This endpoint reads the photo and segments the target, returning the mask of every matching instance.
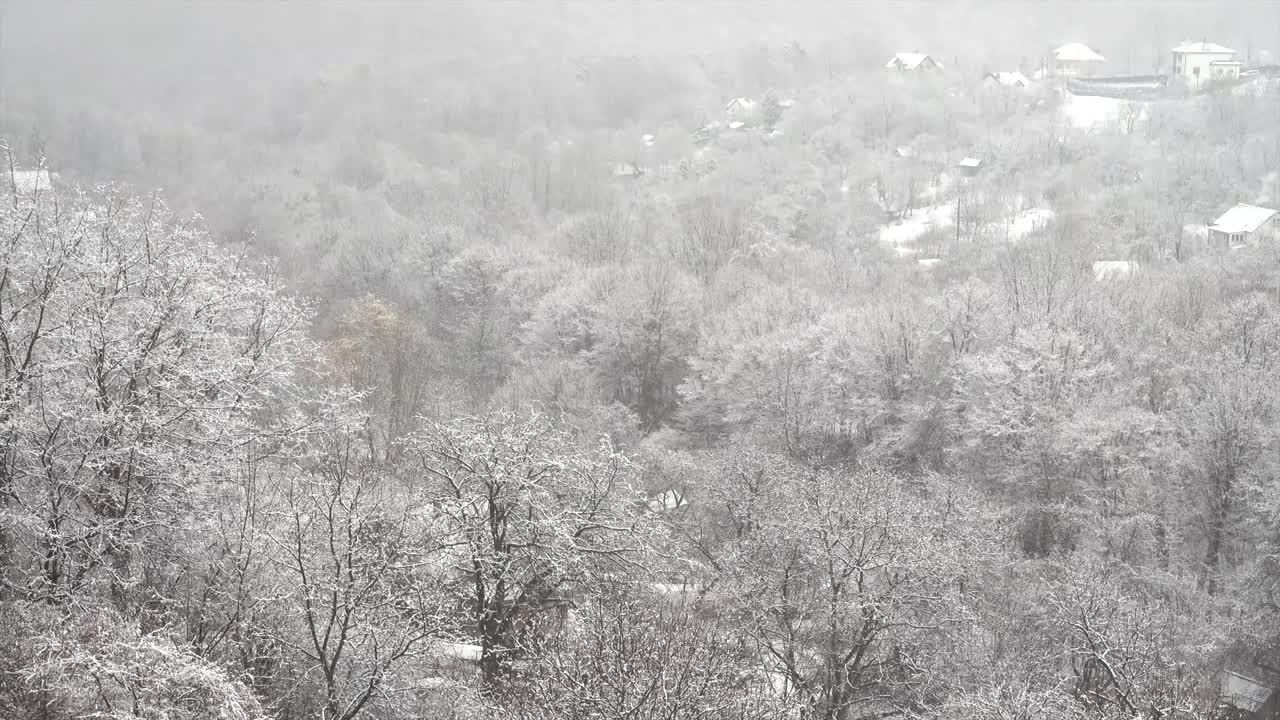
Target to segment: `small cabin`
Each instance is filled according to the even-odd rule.
[[[976,176],[980,171],[983,165],[983,161],[979,158],[969,156],[961,160],[957,165],[962,176],[969,177]]]
[[[1279,233],[1278,210],[1242,203],[1236,205],[1227,211],[1208,226],[1209,237],[1212,242],[1229,247],[1275,240]]]

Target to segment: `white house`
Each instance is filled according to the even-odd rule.
[[[987,83],[994,83],[1004,87],[1021,88],[1025,88],[1030,86],[1030,81],[1022,72],[1016,71],[1006,72],[999,71],[988,74],[984,79]]]
[[[1257,242],[1265,240],[1276,240],[1280,235],[1280,224],[1277,210],[1243,203],[1234,206],[1218,218],[1208,227],[1210,240],[1221,242],[1230,246],[1251,242]]]
[[[901,52],[896,54],[886,63],[885,68],[890,69],[909,71],[934,70],[942,68],[942,64],[934,58],[927,54],[911,52]]]
[[[757,105],[756,101],[743,97],[737,97],[729,101],[725,107],[725,111],[726,117],[732,121],[739,121],[743,122],[751,120],[754,116],[757,109]]]
[[[1173,76],[1182,78],[1187,82],[1196,86],[1215,80],[1233,80],[1239,77],[1242,64],[1236,60],[1236,50],[1205,41],[1201,42],[1185,42],[1172,49],[1173,59]]]
[[[1091,74],[1097,66],[1105,62],[1105,57],[1088,46],[1078,42],[1069,42],[1059,47],[1054,50],[1054,68],[1057,74],[1064,76],[1075,76]]]

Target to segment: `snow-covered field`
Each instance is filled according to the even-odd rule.
[[[904,220],[888,225],[881,226],[879,233],[880,241],[892,247],[899,248],[914,241],[932,229],[954,225],[956,208],[955,200],[950,202],[918,209],[914,211]]]
[[[917,250],[912,244],[932,229],[954,227],[956,205],[954,201],[915,210],[906,220],[879,227],[879,240],[899,255],[906,256],[915,254]],[[1050,208],[1037,207],[1028,209],[987,226],[984,234],[999,238],[1002,230],[1006,241],[1017,242],[1048,224],[1054,218],[1054,213]]]
[[[1094,96],[1078,96],[1067,92],[1062,111],[1069,122],[1073,127],[1085,129],[1096,127],[1114,121],[1119,118],[1122,105],[1125,101],[1120,99]]]

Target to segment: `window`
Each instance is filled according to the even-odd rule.
[[[1198,78],[1200,74],[1200,67],[1195,67],[1193,68],[1192,69],[1192,75]]]

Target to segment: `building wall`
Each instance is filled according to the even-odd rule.
[[[1234,59],[1234,53],[1174,53],[1174,75],[1185,79],[1192,84],[1202,84],[1211,80],[1213,76],[1210,63],[1214,61],[1230,61]]]

